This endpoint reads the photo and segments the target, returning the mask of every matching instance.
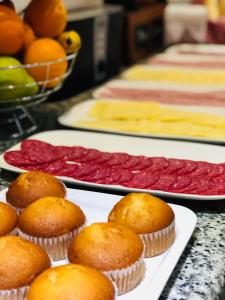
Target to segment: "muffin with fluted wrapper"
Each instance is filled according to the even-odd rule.
[[[25,295],[29,285],[41,272],[50,267],[50,260],[47,254],[42,247],[33,243],[20,238],[21,237],[9,236],[0,237],[0,253],[1,251],[0,260],[0,299],[14,300],[17,299],[25,299]]]
[[[144,272],[144,246],[142,241],[139,236],[128,227],[121,225],[110,223],[94,223],[84,228],[72,241],[68,253],[68,258],[71,263],[87,265],[87,266],[95,268],[102,272],[115,282],[116,286],[117,286],[119,295],[120,295],[129,291],[136,287],[142,279]]]
[[[36,278],[33,282],[27,294],[27,300],[54,300],[58,299],[75,300],[116,300],[116,292],[112,283],[104,274],[92,268],[86,266],[74,264],[69,264],[61,266],[52,268],[45,271]]]
[[[17,231],[16,227],[17,225],[18,216],[15,209],[6,203],[2,202],[0,202],[0,221],[1,219],[0,226],[0,237],[6,235],[16,235]]]
[[[71,241],[78,233],[85,224],[86,217],[80,207],[73,203],[63,198],[51,197],[43,197],[29,205],[26,209],[23,210],[19,216],[18,225],[18,232],[19,236],[39,244],[47,251],[52,260],[58,260],[65,259]]]
[[[175,216],[171,207],[164,201],[159,198],[146,193],[130,193],[122,198],[112,209],[108,217],[108,221],[111,222],[128,226],[138,234],[140,235],[145,245],[145,257],[149,257],[158,255],[166,251],[173,243],[175,239]]]
[[[8,189],[6,193],[6,201],[11,205],[19,210],[21,210],[25,208],[32,203],[40,198],[49,196],[60,197],[64,198],[66,194],[66,190],[64,184],[58,179],[52,175],[44,172],[38,171],[30,171],[21,174],[10,184]]]

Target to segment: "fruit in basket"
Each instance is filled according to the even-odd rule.
[[[4,5],[9,7],[15,10],[15,6],[13,2],[9,0],[3,0],[1,3],[1,5]]]
[[[24,17],[26,22],[31,25],[36,34],[41,37],[49,37],[53,38],[59,36],[64,30],[66,26],[67,22],[67,12],[62,0],[33,0],[28,6],[25,11],[25,15]]]
[[[63,77],[67,70],[68,64],[65,51],[62,47],[57,41],[50,38],[43,38],[35,40],[27,50],[25,54],[25,58],[24,60],[25,64],[34,64],[39,63],[42,65],[38,66],[37,65],[33,67],[28,69],[29,74],[36,80],[39,84],[48,88],[52,88],[58,85],[62,81]]]
[[[58,40],[59,42],[68,54],[75,53],[80,49],[81,45],[81,39],[79,34],[75,31],[68,31],[64,32],[60,35]]]
[[[20,49],[22,46],[24,38],[24,29],[22,20],[20,18],[13,9],[8,7],[8,6],[0,4],[0,55],[13,55],[17,53]]]
[[[38,85],[34,80],[22,66],[20,62],[16,58],[6,56],[2,56],[0,59],[0,101],[9,100],[20,98],[26,96],[31,96],[35,95],[38,91]]]
[[[24,35],[23,50],[24,50],[28,49],[31,44],[36,40],[36,37],[33,30],[29,25],[24,22]]]

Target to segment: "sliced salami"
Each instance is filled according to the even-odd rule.
[[[169,187],[168,191],[173,192],[180,192],[185,189],[186,190],[191,184],[193,180],[192,177],[188,176],[178,176],[175,178],[175,182]]]
[[[88,149],[87,149],[83,147],[75,146],[76,147],[71,147],[72,151],[70,154],[68,152],[67,156],[67,160],[70,161],[77,162],[82,158],[88,154]]]
[[[212,164],[205,162],[196,162],[197,166],[197,167],[191,174],[191,176],[196,177],[208,177],[209,173],[211,172],[213,167],[212,168]]]
[[[83,163],[83,164],[78,166],[78,167],[75,171],[73,175],[73,178],[81,180],[93,173],[99,169],[99,166],[97,165],[92,165],[87,163]]]
[[[148,171],[155,172],[159,172],[163,171],[165,173],[167,168],[169,167],[169,163],[168,159],[161,157],[153,157],[148,159],[151,165],[145,170]]]
[[[76,164],[69,164],[67,163],[64,169],[61,170],[56,173],[55,175],[62,176],[64,176],[74,178],[74,176],[75,176],[78,169],[78,165]]]
[[[161,190],[165,191],[169,188],[174,184],[176,183],[176,176],[172,175],[160,175],[159,179],[151,188],[151,189],[156,190]]]
[[[34,161],[30,160],[26,153],[24,151],[20,150],[17,150],[13,151],[9,151],[4,154],[4,158],[7,163],[14,166],[25,166],[29,167],[30,166],[36,165],[38,164]]]
[[[120,177],[118,181],[118,184],[122,184],[122,185],[127,182],[132,180],[134,176],[134,174],[129,170],[119,169],[121,170],[117,170],[119,171],[121,176]]]
[[[87,154],[81,157],[76,159],[77,162],[82,163],[86,163],[91,161],[95,161],[99,156],[100,158],[101,153],[100,151],[93,149],[88,149],[87,153],[85,153]]]
[[[97,182],[102,180],[106,180],[107,182],[107,178],[109,178],[111,174],[111,168],[106,168],[106,167],[104,168],[99,168],[95,170],[95,171],[90,174],[88,174],[85,176],[83,176],[83,180],[90,182]]]
[[[65,169],[67,165],[65,161],[63,160],[59,160],[55,161],[51,163],[49,163],[46,167],[42,168],[43,171],[47,173],[49,173],[53,175],[57,175],[60,171]]]
[[[141,172],[134,173],[133,179],[129,181],[124,183],[123,185],[127,187],[133,188],[137,188],[144,189],[144,188],[149,189],[159,180],[159,175],[150,173],[151,172],[143,171],[139,171]]]
[[[187,175],[190,174],[196,170],[198,166],[197,163],[197,162],[189,160],[184,160],[185,164],[186,165],[182,168],[176,171],[177,176]]]
[[[21,150],[24,151],[31,161],[35,161],[37,163],[41,163],[52,162],[59,159],[60,157],[60,153],[55,146],[53,146],[50,144],[38,140],[30,139],[26,139],[28,140],[24,140],[21,144]]]
[[[105,165],[110,166],[119,166],[123,167],[123,166],[129,159],[129,155],[125,153],[113,153],[113,157],[112,155],[111,159],[104,163]]]
[[[212,166],[210,173],[209,171],[209,176],[212,177],[216,177],[220,176],[225,175],[225,165],[223,164],[215,164],[213,165]]]
[[[123,169],[128,169],[132,171],[140,171],[145,169],[151,166],[152,164],[150,159],[144,156],[132,156],[130,155],[128,160],[127,161],[123,163]]]
[[[100,152],[100,156],[98,156],[95,160],[95,162],[99,164],[103,164],[112,159],[113,155],[113,153],[104,152]]]
[[[118,182],[122,175],[120,171],[120,169],[116,168],[112,168],[110,169],[111,171],[110,176],[107,178],[103,178],[105,179],[98,180],[98,183],[105,184],[109,184],[110,186],[110,184],[114,185],[118,184]]]
[[[172,159],[168,159],[169,166],[163,171],[162,169],[163,174],[165,172],[167,174],[172,174],[176,173],[180,170],[184,168],[186,164],[185,161],[186,160]]]

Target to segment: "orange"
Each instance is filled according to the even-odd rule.
[[[32,64],[37,63],[52,62],[59,59],[66,59],[66,55],[65,51],[60,44],[56,41],[50,38],[41,38],[33,42],[27,50],[25,54],[25,64]],[[67,69],[68,65],[67,60],[64,60],[59,62],[55,62],[51,64],[45,64],[41,66],[34,66],[28,69],[28,71],[33,78],[40,84],[49,88],[55,87],[57,85],[63,80],[57,77],[62,77],[65,73]]]
[[[33,0],[27,8],[26,8],[24,17],[26,22],[31,25],[36,34],[41,37],[49,37],[53,38],[59,36],[64,30],[66,26],[67,20],[67,12],[65,6],[61,0]]]
[[[0,54],[3,55],[13,55],[17,53],[19,51],[23,44],[24,38],[24,30],[23,23],[19,16],[17,15],[13,9],[8,7],[4,5],[0,5]]]
[[[33,30],[29,25],[24,22],[24,37],[23,48],[24,50],[28,49],[28,48],[36,39],[36,37]]]
[[[1,3],[1,4],[9,7],[13,9],[14,10],[15,10],[15,6],[13,2],[9,0],[3,0]]]

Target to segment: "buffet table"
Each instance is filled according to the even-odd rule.
[[[192,236],[179,261],[165,287],[160,299],[169,299],[178,300],[180,299],[203,300],[225,299],[225,294],[224,290],[225,284],[225,261],[224,257],[225,241],[225,201],[199,201],[178,199],[173,201],[168,201],[185,206],[193,210],[197,215],[198,219],[196,228]],[[58,116],[75,104],[85,99],[89,99],[91,91],[76,97],[59,102],[46,102],[29,110],[36,120],[39,132],[44,130],[59,129],[63,127],[57,121]],[[17,175],[1,169],[0,174],[0,190],[6,188]],[[0,150],[3,151],[12,145],[13,141],[6,142],[1,140],[0,145]]]

